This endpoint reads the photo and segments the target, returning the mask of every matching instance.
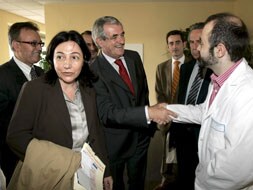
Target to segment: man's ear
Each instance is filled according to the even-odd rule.
[[[226,53],[227,52],[226,48],[223,43],[219,43],[214,49],[215,52],[214,52],[217,57],[218,58],[219,58],[223,57]]]
[[[14,40],[13,40],[11,44],[11,47],[13,51],[15,51],[20,47],[20,43]]]
[[[99,48],[103,47],[104,40],[100,38],[97,38],[96,40],[96,44],[97,44]]]

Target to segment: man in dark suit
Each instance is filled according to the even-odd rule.
[[[97,19],[94,24],[92,32],[93,40],[102,51],[91,66],[91,69],[99,76],[99,80],[94,84],[97,95],[97,101],[98,113],[101,120],[105,127],[104,128],[109,156],[111,173],[114,181],[113,186],[114,190],[125,190],[123,176],[125,168],[127,169],[128,181],[128,189],[135,190],[143,190],[147,164],[147,154],[150,138],[154,133],[156,129],[152,122],[155,121],[161,124],[165,124],[169,118],[162,104],[158,104],[153,106],[149,106],[149,94],[146,76],[140,56],[137,52],[124,49],[125,40],[123,26],[119,20],[111,16],[107,16]],[[121,76],[125,69],[125,77]],[[123,78],[129,81],[125,83]]]
[[[183,104],[193,104],[193,105],[202,103],[205,101],[210,81],[211,70],[204,69],[201,67],[200,52],[198,51],[198,47],[200,44],[200,38],[204,23],[194,23],[189,29],[188,41],[189,41],[191,53],[194,59],[191,61],[182,65],[180,73],[179,89],[178,94],[178,103]],[[200,125],[194,124],[189,124],[171,123],[171,138],[170,145],[176,147],[176,152],[178,167],[178,185],[177,189],[181,189],[194,190],[195,170],[198,163],[198,136],[200,128]],[[200,77],[198,85],[197,86],[195,80]],[[199,77],[198,72],[201,72]]]
[[[8,35],[9,37],[9,44],[14,54],[13,58],[11,60],[0,66],[0,142],[0,164],[6,178],[6,183],[8,184],[16,165],[17,160],[18,161],[17,157],[13,154],[6,143],[6,136],[7,130],[13,111],[19,93],[22,86],[26,81],[31,80],[32,76],[38,76],[42,74],[44,70],[32,64],[39,62],[40,58],[40,55],[44,44],[41,40],[38,27],[34,23],[28,22],[21,22],[19,23],[15,23],[10,27]],[[31,76],[30,72],[33,70],[33,74]],[[31,98],[33,96],[31,93]],[[34,73],[35,68],[35,75]]]
[[[184,50],[186,46],[186,40],[182,31],[178,30],[173,30],[168,32],[166,36],[166,40],[168,51],[172,57],[168,60],[159,64],[156,70],[156,83],[155,87],[157,102],[162,103],[160,102],[165,102],[169,104],[177,103],[178,92],[178,84],[176,90],[173,95],[173,82],[175,67],[175,62],[179,61],[179,68],[185,64],[183,63],[189,62],[192,58],[184,54]],[[175,146],[168,151],[168,140],[170,136],[170,124],[166,124],[168,125],[159,126],[163,141],[163,153],[162,164],[161,168],[162,182],[154,189],[156,190],[172,188],[176,185],[177,171]]]

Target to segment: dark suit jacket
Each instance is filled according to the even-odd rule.
[[[201,126],[196,124],[192,124],[172,123],[170,131],[171,132],[170,141],[170,146],[176,147],[178,166],[179,177],[179,181],[180,189],[190,189],[188,190],[194,189],[195,169],[198,163],[198,154],[197,156],[198,148],[198,137],[199,131]],[[189,62],[182,65],[180,71],[180,77],[178,95],[179,93],[178,99],[178,103],[185,104],[187,89],[188,85],[196,60],[193,60]],[[212,72],[210,69],[203,69],[203,76],[204,80],[203,80],[197,100],[197,104],[203,103],[205,101],[208,90],[208,88],[210,81],[210,76]]]
[[[182,66],[180,70],[180,76],[183,76],[181,77],[180,78],[179,84],[179,88],[178,95],[179,93],[178,99],[178,103],[180,104],[184,104],[185,102],[188,84],[194,67],[196,62],[196,60],[193,60],[183,65]],[[209,69],[203,69],[203,73],[202,74],[204,79],[197,99],[197,104],[203,103],[205,101],[208,90],[208,87],[211,79],[210,78],[211,73],[212,75],[212,71]]]
[[[180,69],[180,76],[178,94],[178,103],[181,104],[185,104],[185,102],[187,90],[188,85],[192,71],[196,62],[196,60],[193,60],[189,62],[182,65]],[[210,76],[212,73],[213,72],[209,69],[204,69],[203,72],[203,77],[204,79],[200,88],[200,92],[197,99],[197,104],[203,103],[205,101],[208,90],[208,88],[211,78],[210,80]],[[170,140],[170,146],[175,146],[174,131],[173,133],[174,128],[177,128],[177,126],[182,126],[180,127],[188,126],[197,127],[195,128],[200,128],[200,125],[194,124],[189,124],[173,123],[173,121],[171,125],[172,127],[172,136]]]
[[[60,84],[58,80],[54,86],[44,82],[44,77],[41,77],[25,84],[20,93],[20,95],[15,108],[12,119],[9,126],[7,137],[7,141],[13,151],[18,155],[21,160],[23,160],[25,155],[26,149],[30,141],[34,138],[41,140],[46,140],[71,149],[73,144],[72,133],[72,127],[70,117],[68,110]],[[89,134],[88,141],[94,151],[103,162],[108,166],[108,162],[107,153],[104,142],[104,134],[97,115],[95,96],[95,92],[93,88],[80,86],[80,90],[85,110]],[[109,176],[109,169],[107,166],[106,171],[106,176]]]
[[[149,138],[154,133],[155,125],[148,125],[146,119],[144,106],[149,104],[149,95],[146,75],[139,55],[136,51],[125,50],[124,56],[130,75],[134,87],[135,95],[132,95],[129,89],[115,69],[114,69],[101,53],[90,67],[99,76],[99,80],[94,84],[97,95],[97,103],[99,116],[105,127],[106,138],[110,159],[113,160],[120,158],[128,157],[132,155],[136,149],[138,137],[143,136],[143,138]]]
[[[7,130],[13,111],[15,104],[21,88],[23,84],[28,80],[20,69],[12,58],[10,61],[0,66],[0,163],[8,181],[11,176],[13,171],[15,167],[15,163],[17,162],[17,158],[15,156],[10,150],[5,142]],[[39,67],[35,66],[36,71],[39,76],[43,74],[43,70]]]

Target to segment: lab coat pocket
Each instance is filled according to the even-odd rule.
[[[225,124],[213,118],[211,118],[211,121],[210,130],[208,142],[209,146],[207,146],[211,149],[210,151],[212,152],[216,152],[217,150],[224,149],[225,147]]]

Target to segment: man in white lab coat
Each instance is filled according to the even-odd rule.
[[[196,123],[201,124],[201,128],[198,145],[199,164],[196,170],[195,190],[226,190],[253,189],[253,71],[248,65],[247,61],[243,58],[245,54],[249,49],[249,35],[246,27],[242,20],[236,16],[229,13],[220,13],[210,16],[207,20],[201,36],[201,42],[199,49],[205,66],[213,70],[214,74],[211,77],[212,80],[206,100],[203,104],[194,106],[190,105],[168,105],[168,109],[175,112],[179,115],[173,121]]]

